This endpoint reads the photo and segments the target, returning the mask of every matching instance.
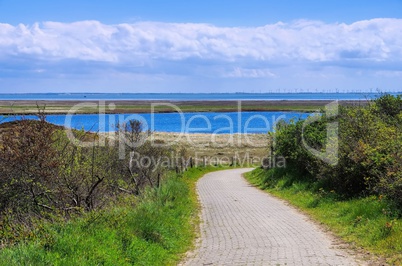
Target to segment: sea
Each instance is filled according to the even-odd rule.
[[[255,134],[267,133],[274,130],[276,123],[281,120],[287,121],[304,119],[313,114],[296,112],[255,111],[257,112],[227,112],[177,113],[113,114],[85,114],[63,115],[48,115],[47,120],[51,123],[69,128],[95,132],[107,132],[116,131],[116,125],[125,123],[133,119],[141,121],[144,129],[159,132],[226,134],[230,133]],[[39,94],[30,93],[26,94],[0,94],[0,100],[50,100],[54,101],[79,100],[97,101],[102,100],[155,100],[178,101],[195,101],[254,100],[363,100],[376,98],[380,94],[370,93],[210,93],[119,93],[51,93]],[[0,123],[24,119],[37,119],[37,116],[16,116],[0,116]]]
[[[236,133],[249,134],[258,134],[270,132],[280,120],[286,121],[303,119],[309,116],[309,113],[286,112],[231,112],[173,113],[158,113],[152,114],[148,113],[134,114],[86,114],[64,115],[48,115],[46,118],[48,122],[68,128],[94,132],[109,132],[116,131],[119,124],[127,124],[129,120],[137,120],[142,122],[143,130],[149,130],[157,132],[196,133],[221,134],[232,134]],[[12,116],[0,117],[0,122],[7,122],[24,119],[38,119],[38,117],[32,115],[20,116]]]

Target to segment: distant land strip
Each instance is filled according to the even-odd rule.
[[[22,114],[29,115],[38,113],[38,108],[48,114],[67,114],[75,106],[75,114],[94,114],[98,113],[104,109],[104,113],[109,114],[134,113],[148,113],[153,112],[157,113],[186,112],[225,112],[250,111],[288,111],[311,112],[321,109],[332,100],[256,100],[236,101],[230,100],[226,101],[222,100],[212,101],[189,101],[141,100],[95,101],[41,100],[0,100],[0,115],[11,115]],[[367,100],[342,100],[338,102],[342,105],[361,105],[367,104]],[[83,105],[88,103],[88,106]]]

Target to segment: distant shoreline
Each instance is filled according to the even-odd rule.
[[[210,100],[208,101],[194,100],[108,100],[104,101],[90,100],[81,101],[77,100],[0,100],[0,114],[5,115],[37,114],[38,110],[37,106],[44,108],[47,114],[66,114],[75,106],[82,105],[75,114],[90,114],[99,113],[100,109],[93,107],[85,107],[84,104],[95,104],[104,103],[105,108],[104,112],[107,114],[132,113],[152,113],[152,106],[155,113],[168,113],[181,111],[182,112],[227,112],[248,111],[288,111],[311,112],[322,108],[327,104],[334,101],[328,100],[246,100],[242,101],[228,100]],[[368,100],[340,100],[339,103],[343,105],[357,105],[365,104]],[[242,105],[239,110],[239,103]]]
[[[382,92],[259,92],[247,92],[225,93],[213,92],[215,93],[194,93],[190,92],[180,93],[97,93],[82,92],[78,93],[0,93],[0,100],[36,100],[59,101],[97,101],[101,100],[126,101],[206,101],[235,101],[239,100],[246,101],[256,101],[305,100],[361,100],[377,98]],[[392,94],[399,94],[396,92],[389,92]]]

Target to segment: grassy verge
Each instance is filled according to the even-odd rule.
[[[352,244],[356,247],[363,247],[364,249],[382,257],[386,257],[387,262],[393,265],[402,265],[402,219],[397,218],[401,216],[381,197],[365,197],[347,200],[342,200],[333,192],[323,190],[318,183],[313,183],[307,180],[300,180],[298,174],[288,169],[271,169],[269,170],[257,169],[252,172],[247,174],[246,178],[253,184],[280,198],[284,199],[296,206],[308,214],[317,221],[323,224],[347,242]]]
[[[33,233],[32,239],[18,245],[0,250],[0,265],[156,265],[175,265],[182,257],[185,252],[191,248],[196,234],[195,226],[198,218],[198,203],[195,191],[195,182],[205,173],[223,169],[219,168],[208,167],[206,168],[193,168],[179,176],[168,178],[159,189],[149,189],[139,198],[129,198],[113,207],[108,208],[101,212],[90,213],[84,217],[74,219],[66,223],[44,224]]]

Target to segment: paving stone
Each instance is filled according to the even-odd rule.
[[[343,250],[337,248],[335,244],[320,228],[310,221],[305,216],[283,202],[258,189],[251,186],[241,175],[252,169],[235,169],[209,173],[197,182],[197,190],[202,207],[201,218],[201,238],[195,251],[188,256],[182,265],[312,265],[358,265],[358,263]]]

